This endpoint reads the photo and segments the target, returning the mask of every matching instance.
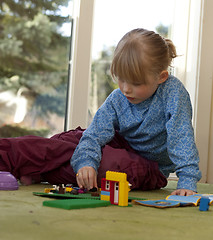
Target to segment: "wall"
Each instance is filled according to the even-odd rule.
[[[210,159],[210,153],[212,150],[212,142],[209,140],[212,139],[212,131],[211,127],[212,117],[212,99],[213,91],[212,93],[213,75],[213,27],[212,29],[213,16],[212,12],[213,6],[213,0],[204,0],[200,3],[202,3],[200,20],[201,24],[200,28],[198,53],[197,74],[197,79],[195,99],[195,117],[194,121],[196,140],[200,156],[200,168],[202,172],[202,182],[207,182],[212,181],[213,175],[213,171],[208,167],[213,165],[213,161],[212,156]]]
[[[207,172],[207,182],[209,183],[213,183],[213,87],[212,89],[212,97],[211,114],[211,120],[210,131],[209,148],[208,162],[207,169],[208,169]],[[213,79],[212,80],[213,82]]]

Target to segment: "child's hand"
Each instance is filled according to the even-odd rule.
[[[178,189],[174,191],[170,194],[173,195],[188,196],[196,194],[197,193],[191,190],[185,189]]]
[[[81,167],[76,175],[77,182],[79,187],[81,188],[85,188],[89,190],[93,188],[93,187],[98,188],[97,185],[97,175],[95,169],[92,167]]]

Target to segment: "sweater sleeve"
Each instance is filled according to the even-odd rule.
[[[95,115],[93,120],[89,127],[85,130],[81,139],[71,159],[71,165],[76,173],[79,169],[85,166],[91,166],[97,171],[101,160],[102,154],[101,148],[114,138],[115,131],[115,126],[117,122],[116,113],[111,100],[111,94],[104,103],[99,109]]]
[[[167,92],[166,114],[167,124],[166,122],[167,138],[167,150],[170,158],[175,165],[176,166],[175,170],[179,180],[178,179],[177,189],[187,189],[197,191],[197,183],[201,177],[201,173],[199,169],[199,156],[197,148],[195,143],[194,136],[194,132],[191,121],[192,117],[192,109],[189,94],[180,82],[175,88],[175,86]]]

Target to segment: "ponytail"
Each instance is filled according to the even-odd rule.
[[[171,63],[171,61],[175,58],[177,57],[176,48],[173,43],[170,39],[165,39],[165,41],[168,47],[168,52],[170,60],[170,65]]]

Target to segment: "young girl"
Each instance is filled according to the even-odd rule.
[[[79,187],[90,189],[99,185],[107,170],[127,173],[127,177],[133,189],[140,189],[145,190],[158,189],[166,186],[169,174],[175,171],[179,178],[177,189],[171,194],[184,195],[190,195],[196,192],[196,183],[202,177],[198,166],[199,158],[194,139],[194,135],[191,121],[192,111],[189,95],[183,85],[177,78],[168,75],[167,69],[171,62],[176,56],[176,51],[172,42],[151,31],[143,29],[135,29],[126,34],[119,42],[115,52],[111,67],[112,78],[118,82],[119,88],[112,92],[97,112],[91,124],[85,131],[79,128],[47,138],[32,136],[0,139],[0,171],[7,171],[11,173],[24,184],[30,184],[34,181],[43,180],[53,184],[66,183],[77,183]]]
[[[118,81],[119,89],[114,90],[109,96],[97,112],[91,124],[84,133],[71,159],[71,164],[76,174],[78,185],[89,189],[97,186],[97,172],[101,162],[102,154],[102,148],[113,139],[116,131],[126,140],[131,148],[138,154],[143,157],[136,167],[142,168],[141,175],[137,178],[154,178],[161,179],[162,186],[157,187],[164,187],[166,182],[162,180],[162,175],[166,179],[170,173],[175,172],[179,178],[177,188],[172,194],[183,195],[190,195],[196,193],[196,183],[200,180],[201,176],[198,165],[199,161],[198,152],[195,143],[193,130],[191,121],[192,115],[191,105],[189,95],[183,85],[177,78],[168,75],[168,67],[171,63],[172,59],[176,57],[176,50],[171,40],[165,39],[154,32],[143,29],[136,29],[129,32],[120,40],[115,51],[111,67],[111,73],[114,80]],[[149,182],[143,181],[142,189],[149,189]],[[155,165],[149,164],[154,161],[158,165],[157,170]],[[125,164],[125,158],[119,167]],[[155,168],[154,174],[149,168]],[[134,160],[130,163],[135,164]]]

